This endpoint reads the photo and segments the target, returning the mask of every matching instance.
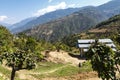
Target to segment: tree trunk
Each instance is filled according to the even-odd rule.
[[[120,70],[117,64],[116,65],[117,69],[120,74]]]
[[[11,79],[12,80],[14,80],[15,76],[16,69],[15,71],[14,67],[12,67]]]
[[[57,52],[60,52],[60,49],[58,47]]]

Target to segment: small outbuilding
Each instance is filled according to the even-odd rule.
[[[79,39],[78,42],[78,47],[80,51],[80,56],[82,57],[85,52],[87,52],[92,43],[96,42],[95,41],[94,39]],[[98,39],[98,42],[102,43],[112,48],[113,51],[116,51],[116,47],[111,39]]]

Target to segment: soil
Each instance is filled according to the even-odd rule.
[[[85,60],[79,59],[75,57],[71,57],[67,52],[63,51],[58,52],[56,51],[51,51],[50,53],[49,51],[49,56],[46,58],[48,62],[49,61],[57,63],[62,63],[67,64],[65,63],[70,63],[77,66],[78,66],[80,62],[81,63],[85,62]]]
[[[81,73],[76,75],[71,76],[67,76],[63,78],[49,78],[51,77],[42,79],[43,80],[103,80],[97,77],[97,73],[95,72],[87,72],[89,73],[85,72],[85,73]]]
[[[74,80],[72,79],[77,80],[101,80],[101,79],[97,77],[97,73],[95,72],[84,72],[86,73],[82,73],[75,75],[73,75],[71,79],[67,79],[70,80]]]

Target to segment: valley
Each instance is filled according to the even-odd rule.
[[[120,78],[120,21],[120,0],[110,0],[99,5],[89,5],[80,7],[76,4],[83,1],[72,1],[76,3],[71,5],[71,2],[67,1],[60,2],[60,4],[56,4],[60,1],[48,0],[50,1],[43,1],[43,5],[38,4],[34,0],[31,4],[31,6],[27,7],[29,2],[25,2],[22,6],[13,4],[14,8],[20,8],[15,11],[18,11],[15,13],[16,15],[21,14],[19,16],[12,18],[8,16],[0,16],[0,80],[119,80]],[[87,52],[82,53],[78,47],[77,39],[95,39],[95,42],[91,43],[91,46],[89,47]],[[98,39],[111,39],[116,47],[116,51],[112,51],[112,47],[109,47],[102,43],[98,43]],[[1,8],[1,12],[7,11],[11,12],[15,10],[13,10],[9,11],[8,9],[2,10]],[[24,19],[17,23],[24,14],[25,19]],[[13,24],[8,24],[5,22],[13,22],[17,22]],[[36,10],[39,5],[41,9],[37,11]],[[44,7],[47,3],[48,7]],[[84,54],[84,56],[80,56],[80,54]],[[24,12],[19,12],[19,11],[24,10]],[[33,11],[36,11],[36,16]],[[33,14],[30,17],[29,13]],[[30,12],[26,11],[30,9]],[[110,43],[105,43],[108,44]],[[34,3],[35,2],[35,6]]]

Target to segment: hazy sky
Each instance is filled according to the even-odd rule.
[[[103,4],[109,1],[112,1],[110,0],[0,0],[0,22],[3,22],[12,24],[24,19],[30,17],[39,16],[45,14],[45,13],[53,11],[59,9],[64,9],[70,7],[80,7],[87,6],[91,5],[96,6]]]

